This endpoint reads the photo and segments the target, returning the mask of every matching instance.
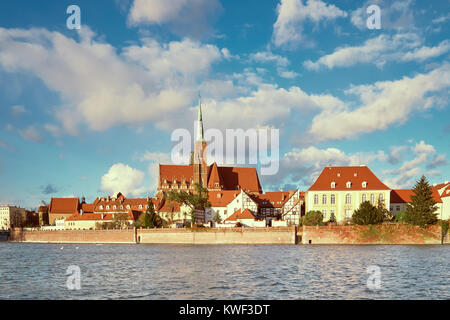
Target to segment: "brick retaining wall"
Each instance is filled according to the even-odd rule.
[[[300,228],[298,234],[301,238],[301,243],[306,244],[398,244],[441,244],[441,228],[438,226],[431,226],[425,229],[416,226],[412,226],[404,224],[382,224],[384,225],[368,226],[347,225],[343,226],[304,226]],[[444,243],[449,243],[450,237],[448,234]]]

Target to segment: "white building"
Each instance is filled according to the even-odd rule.
[[[325,168],[315,182],[307,191],[305,197],[306,212],[311,211],[321,211],[324,217],[324,221],[329,221],[333,215],[338,223],[343,223],[351,219],[354,211],[359,208],[361,203],[365,201],[370,201],[374,206],[381,202],[386,208],[390,208],[390,194],[391,190],[379,180],[367,166],[332,167],[330,166]]]
[[[8,230],[11,228],[18,227],[22,227],[25,222],[26,218],[26,215],[25,210],[26,209],[15,206],[0,206],[0,230]]]

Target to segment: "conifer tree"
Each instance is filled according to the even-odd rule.
[[[437,223],[437,214],[435,213],[437,209],[435,201],[432,196],[432,190],[425,176],[422,176],[419,181],[417,181],[413,189],[414,193],[411,197],[411,202],[407,206],[405,214],[405,221],[411,224],[416,225],[423,227],[433,224]]]

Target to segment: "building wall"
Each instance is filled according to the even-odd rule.
[[[257,203],[250,198],[245,192],[241,191],[238,196],[231,201],[227,206],[227,216],[225,219],[232,215],[235,212],[240,209],[242,213],[243,209],[248,209],[257,217],[258,207]]]
[[[50,225],[54,225],[55,224],[55,220],[58,220],[65,219],[73,215],[73,212],[69,212],[67,213],[49,213],[49,223]]]
[[[23,223],[24,224],[26,220],[26,216],[25,209],[23,208],[18,207],[14,206],[1,206],[0,209],[0,230],[8,230],[12,227],[10,226],[16,223],[20,224],[21,225],[15,227],[21,227]]]
[[[326,191],[308,191],[305,195],[306,209],[305,207],[306,212],[316,210],[320,211],[324,213],[324,221],[328,221],[331,216],[331,211],[334,210],[334,214],[338,223],[342,223],[351,218],[354,210],[358,209],[362,201],[364,193],[366,196],[366,200],[370,201],[370,195],[374,194],[375,200],[373,205],[377,205],[381,193],[384,199],[384,205],[388,210],[390,207],[390,190],[343,190],[345,191],[338,190]],[[346,204],[346,194],[350,194],[351,198],[351,204]],[[331,195],[334,194],[336,199],[335,204],[331,204]],[[318,194],[318,203],[314,204],[314,196]],[[322,199],[323,195],[326,195],[326,203],[323,205]]]

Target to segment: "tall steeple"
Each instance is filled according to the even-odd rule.
[[[206,188],[207,185],[207,176],[208,170],[206,156],[206,152],[207,144],[204,138],[203,126],[202,117],[201,102],[201,98],[199,94],[198,118],[197,119],[197,134],[194,144],[194,153],[193,157],[194,159],[193,163],[194,169],[194,183],[198,183]]]
[[[203,128],[202,116],[201,101],[201,97],[199,93],[199,100],[198,113],[197,134],[196,141],[204,141]]]

